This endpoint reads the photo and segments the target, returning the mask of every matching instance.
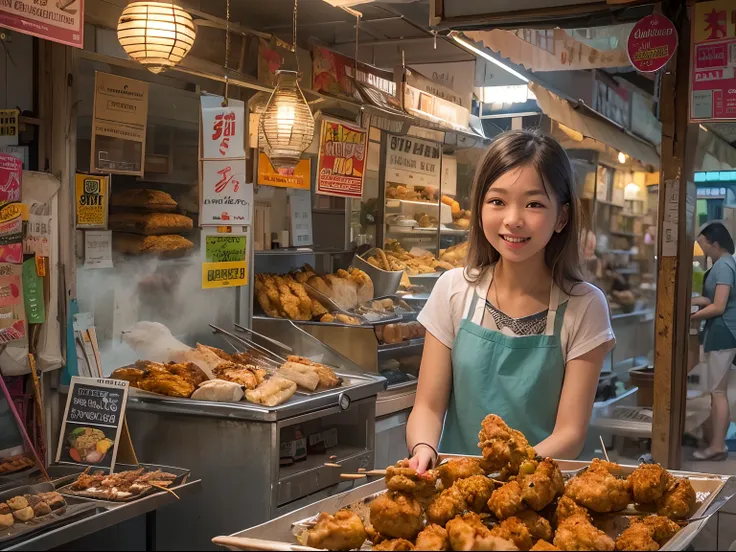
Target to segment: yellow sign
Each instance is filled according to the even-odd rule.
[[[76,178],[75,196],[76,200],[76,228],[106,228],[107,223],[109,192],[109,176],[104,176],[92,175],[77,173]]]
[[[206,262],[202,264],[202,289],[215,289],[219,288],[243,286],[247,284],[247,262],[243,261],[239,262]]]
[[[733,0],[714,0],[712,1],[696,3],[694,7],[693,27],[695,43],[733,38],[736,38],[736,5],[734,5]]]
[[[25,218],[22,220],[27,220],[27,207],[21,203],[15,202],[4,205],[0,210],[0,223],[4,223],[13,219],[17,217],[25,215]]]
[[[311,190],[311,163],[309,159],[304,159],[300,160],[292,174],[283,175],[276,172],[266,154],[260,152],[258,167],[258,184],[279,187],[291,188]]]
[[[0,140],[3,144],[12,145],[18,145],[19,121],[19,109],[2,109],[0,112]]]

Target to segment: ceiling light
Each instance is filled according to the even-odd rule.
[[[618,155],[618,161],[623,164],[624,163],[626,162],[626,154],[622,153],[624,152],[619,152]]]
[[[520,73],[516,71],[504,63],[498,60],[486,52],[476,47],[466,40],[462,38],[455,33],[451,33],[452,39],[465,48],[496,65],[526,83],[528,83],[529,79]]]

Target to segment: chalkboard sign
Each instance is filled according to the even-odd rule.
[[[113,472],[124,421],[128,392],[128,382],[124,381],[100,378],[84,378],[76,376],[72,378],[64,414],[56,461],[103,469],[109,472]]]

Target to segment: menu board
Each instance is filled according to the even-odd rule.
[[[367,133],[361,129],[338,121],[323,119],[320,134],[320,144],[317,173],[316,194],[352,198],[361,198],[362,194],[365,169],[367,144]]]
[[[386,180],[390,182],[405,185],[430,186],[439,188],[441,177],[441,144],[409,136],[392,136],[388,140],[386,167]]]
[[[204,261],[202,265],[202,289],[214,289],[226,287],[234,287],[247,285],[247,230],[243,227],[234,226],[203,230],[202,253]]]
[[[71,380],[55,462],[75,464],[99,468],[112,473],[115,465],[120,437],[124,422],[128,393],[128,381],[99,378],[83,378],[74,376]]]

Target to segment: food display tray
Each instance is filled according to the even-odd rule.
[[[64,496],[74,497],[80,499],[100,502],[123,503],[132,502],[155,493],[164,492],[168,492],[158,488],[152,487],[138,495],[121,499],[112,499],[102,498],[97,495],[91,494],[84,491],[75,491],[70,488],[76,477],[67,484],[57,490]],[[146,469],[144,473],[159,470],[170,473],[176,476],[172,483],[168,488],[172,489],[187,482],[191,472],[189,469],[141,463],[137,466],[121,464],[115,464],[116,472],[135,470],[142,468]]]
[[[341,509],[350,509],[367,522],[369,503],[378,496],[386,492],[385,481],[381,479],[319,501],[288,514],[235,534],[218,542],[230,550],[317,550],[309,547],[298,546],[297,535],[310,526],[317,515],[322,512],[334,513]],[[697,509],[691,517],[692,521],[664,545],[659,550],[684,550],[700,532],[708,521],[736,492],[736,478],[720,475],[670,470],[671,475],[689,478],[697,497]],[[649,514],[653,512],[636,509],[631,506],[625,511],[596,518],[603,529],[614,539],[627,526],[629,517]],[[559,460],[558,463],[565,479],[590,466],[590,462]],[[627,475],[635,470],[636,466],[622,465],[622,475]],[[457,455],[441,455],[440,460],[461,457]],[[369,549],[366,544],[362,549]]]
[[[42,517],[32,519],[27,522],[16,522],[13,526],[0,530],[0,545],[22,538],[26,538],[33,533],[47,530],[53,526],[58,525],[87,512],[95,509],[97,505],[84,501],[64,497],[67,505]],[[55,491],[53,483],[47,482],[35,485],[24,485],[0,492],[0,503],[15,497],[28,494],[33,495]]]

